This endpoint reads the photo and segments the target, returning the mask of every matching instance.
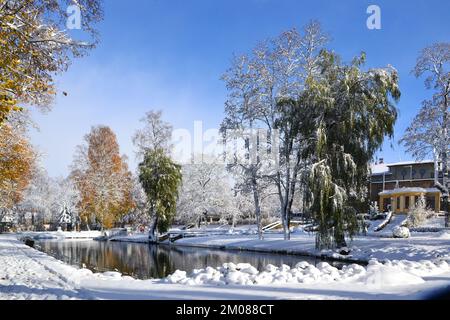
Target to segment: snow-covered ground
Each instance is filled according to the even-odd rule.
[[[297,264],[293,269],[286,266],[268,266],[261,273],[248,264],[225,264],[219,268],[207,268],[194,271],[189,275],[179,270],[166,279],[150,280],[137,280],[116,272],[94,273],[86,269],[77,269],[34,249],[28,247],[18,241],[16,235],[0,235],[0,299],[421,299],[438,290],[450,287],[450,267],[444,259],[420,261],[421,254],[414,255],[415,262],[407,261],[390,261],[385,264],[372,260],[366,268],[356,265],[350,265],[339,270],[326,263],[322,263],[315,267],[305,262]],[[433,251],[436,247],[430,246],[428,250]],[[277,240],[265,240],[270,243]],[[435,257],[432,253],[428,257]]]
[[[308,256],[333,258],[337,260],[344,260],[358,262],[367,262],[371,259],[385,260],[410,260],[414,261],[444,259],[450,261],[450,230],[435,232],[412,232],[409,239],[393,239],[391,230],[386,233],[380,233],[376,235],[358,236],[348,243],[351,250],[350,255],[342,255],[336,250],[323,250],[319,251],[315,249],[315,235],[299,230],[291,233],[291,241],[284,241],[282,233],[275,233],[265,234],[264,240],[258,240],[257,235],[251,232],[243,232],[218,235],[183,238],[171,243],[166,241],[167,245],[236,250],[246,250],[260,252],[266,252],[286,254],[294,254]],[[148,242],[147,234],[136,234],[125,237],[115,239],[120,241],[141,242]]]
[[[29,237],[33,238],[37,240],[52,239],[61,239],[59,240],[68,239],[92,239],[101,236],[101,231],[85,231],[77,232],[55,231],[49,231],[47,232],[24,232],[20,233],[20,237]]]
[[[264,240],[258,240],[255,225],[240,226],[236,228],[219,228],[226,232],[216,233],[216,226],[208,226],[197,229],[190,229],[191,232],[199,232],[200,236],[182,238],[174,242],[164,241],[169,245],[222,249],[241,250],[310,256],[317,257],[323,257],[353,262],[367,262],[371,259],[388,260],[423,260],[450,259],[450,230],[443,228],[433,232],[411,232],[411,237],[407,239],[393,239],[393,230],[404,223],[406,219],[406,215],[394,215],[388,224],[380,232],[374,232],[375,227],[382,224],[383,220],[373,221],[367,236],[356,236],[352,241],[348,241],[348,245],[351,250],[350,255],[341,255],[338,250],[323,250],[319,251],[315,249],[315,234],[304,231],[302,226],[296,227],[292,233],[290,241],[285,241],[281,232],[273,231],[265,233]],[[117,241],[134,242],[148,242],[148,237],[146,233],[141,233],[112,238]],[[428,221],[426,228],[438,225],[443,226],[443,217],[436,217]]]

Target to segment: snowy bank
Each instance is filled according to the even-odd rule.
[[[368,262],[372,259],[385,260],[409,260],[413,261],[426,260],[450,260],[450,231],[444,231],[437,233],[413,233],[409,239],[395,239],[391,237],[387,238],[367,236],[358,236],[348,243],[350,250],[350,254],[346,255],[339,254],[339,250],[323,250],[319,251],[315,249],[315,238],[314,234],[302,233],[292,233],[290,241],[284,241],[282,234],[266,234],[264,240],[259,240],[256,235],[245,235],[235,236],[231,235],[204,237],[186,238],[178,240],[170,245],[179,246],[185,246],[231,250],[246,250],[251,251],[310,256],[348,262]]]
[[[56,231],[49,231],[47,232],[24,232],[17,234],[22,238],[28,237],[37,240],[50,240],[79,239],[93,239],[102,235],[100,231],[84,231],[78,232]]]
[[[182,238],[173,242],[165,241],[160,244],[171,246],[178,246],[206,248],[224,250],[246,251],[305,256],[343,262],[367,264],[370,259],[386,260],[423,260],[450,259],[450,230],[446,229],[434,232],[411,232],[409,239],[393,239],[393,230],[404,223],[405,217],[399,215],[393,217],[391,223],[380,232],[370,232],[365,236],[357,236],[348,241],[349,254],[342,254],[341,250],[323,250],[319,251],[315,249],[315,234],[306,232],[301,226],[292,232],[290,241],[284,241],[282,233],[266,233],[263,240],[259,240],[257,234],[251,232],[249,227],[239,229],[238,232],[231,231],[223,234],[207,233],[205,228],[201,230],[208,234]],[[127,236],[115,237],[113,241],[134,242],[148,242],[147,234],[135,234]]]
[[[339,270],[326,263],[321,263],[316,266],[303,262],[292,268],[285,266],[267,266],[265,270],[258,272],[253,266],[246,264],[242,265],[226,264],[219,268],[208,268],[197,270],[188,276],[180,270],[165,279],[151,280],[137,280],[116,272],[95,273],[86,269],[77,269],[23,244],[13,235],[0,235],[0,299],[421,299],[436,291],[448,287],[450,282],[450,271],[447,263],[443,261],[434,263],[430,261],[391,261],[383,264],[375,260],[371,261],[367,268],[357,265],[350,265]]]

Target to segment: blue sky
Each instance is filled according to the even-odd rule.
[[[123,1],[105,0],[105,19],[99,26],[102,43],[87,57],[74,61],[68,72],[58,78],[58,90],[69,92],[67,97],[59,95],[51,112],[46,114],[32,113],[41,130],[31,132],[33,142],[43,154],[43,163],[51,176],[66,175],[76,146],[93,125],[108,125],[116,132],[122,152],[129,156],[130,167],[134,170],[136,166],[131,138],[145,112],[152,109],[162,109],[166,120],[171,122],[175,128],[186,128],[192,131],[194,121],[202,120],[205,129],[217,127],[222,120],[226,90],[220,77],[229,66],[233,54],[246,53],[260,41],[294,27],[299,29],[313,19],[318,20],[333,39],[329,46],[347,61],[362,51],[367,52],[367,67],[381,67],[391,64],[399,71],[402,98],[398,106],[400,113],[394,140],[386,142],[381,154],[388,162],[411,159],[397,141],[420,107],[421,101],[430,96],[430,92],[424,89],[423,79],[417,79],[411,74],[418,52],[424,47],[437,41],[450,41],[450,1],[420,0],[412,2],[396,0],[381,1],[349,0],[342,1],[234,0],[131,0]],[[366,27],[367,7],[372,4],[380,5],[382,16],[382,30],[370,30]]]

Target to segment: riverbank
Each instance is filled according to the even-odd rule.
[[[32,238],[36,240],[54,240],[75,239],[73,240],[79,239],[83,240],[88,239],[93,239],[102,235],[100,231],[82,231],[78,232],[72,231],[50,231],[42,232],[26,231],[22,232],[16,234],[20,237],[28,237]]]
[[[427,260],[431,261],[442,260],[450,260],[450,230],[438,232],[414,232],[409,239],[397,239],[389,237],[369,236],[358,236],[348,243],[349,254],[341,254],[340,250],[315,250],[315,234],[303,232],[293,232],[290,241],[285,241],[281,233],[266,234],[263,240],[259,240],[255,234],[241,234],[235,235],[231,234],[184,238],[172,242],[166,241],[161,244],[172,246],[181,246],[229,250],[235,250],[296,255],[347,262],[367,264],[370,259],[387,260],[405,260],[414,261]],[[117,237],[113,241],[138,242],[148,242],[147,236],[142,234],[125,237]]]
[[[450,269],[446,263],[435,265],[428,262],[411,264],[396,262],[390,263],[384,266],[376,262],[368,267],[352,267],[335,278],[331,277],[336,271],[326,263],[318,269],[306,264],[305,275],[309,280],[299,284],[297,275],[297,282],[290,281],[289,274],[300,273],[302,266],[291,270],[280,268],[271,273],[274,280],[266,284],[248,284],[238,285],[233,283],[241,283],[241,278],[249,280],[253,276],[263,279],[268,273],[253,275],[244,270],[236,270],[228,274],[236,279],[225,285],[212,285],[209,277],[219,275],[220,270],[206,269],[195,274],[180,276],[180,271],[167,279],[149,280],[137,280],[116,272],[94,273],[86,269],[77,269],[23,244],[17,240],[17,235],[0,235],[0,299],[237,299],[402,299],[422,299],[434,292],[450,286]],[[283,279],[289,282],[282,283]]]

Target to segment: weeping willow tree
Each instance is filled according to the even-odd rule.
[[[307,80],[306,88],[299,99],[292,101],[281,101],[280,104],[289,105],[299,124],[299,134],[305,142],[303,155],[311,164],[309,179],[309,186],[312,197],[312,206],[311,211],[319,227],[316,238],[317,249],[346,246],[346,236],[351,237],[359,230],[356,214],[356,208],[366,201],[369,171],[369,163],[377,150],[381,148],[384,138],[393,135],[394,127],[397,117],[396,103],[400,97],[397,72],[391,67],[379,69],[361,70],[365,61],[365,53],[356,58],[349,64],[342,64],[338,56],[324,50],[321,55],[320,75]]]
[[[182,181],[181,166],[173,162],[171,158],[167,155],[163,149],[147,150],[144,156],[144,160],[139,165],[139,179],[146,194],[149,211],[150,216],[153,220],[149,235],[150,240],[156,241],[156,229],[160,232],[166,232],[169,228],[172,222],[176,212],[176,204],[178,196],[178,191]]]

